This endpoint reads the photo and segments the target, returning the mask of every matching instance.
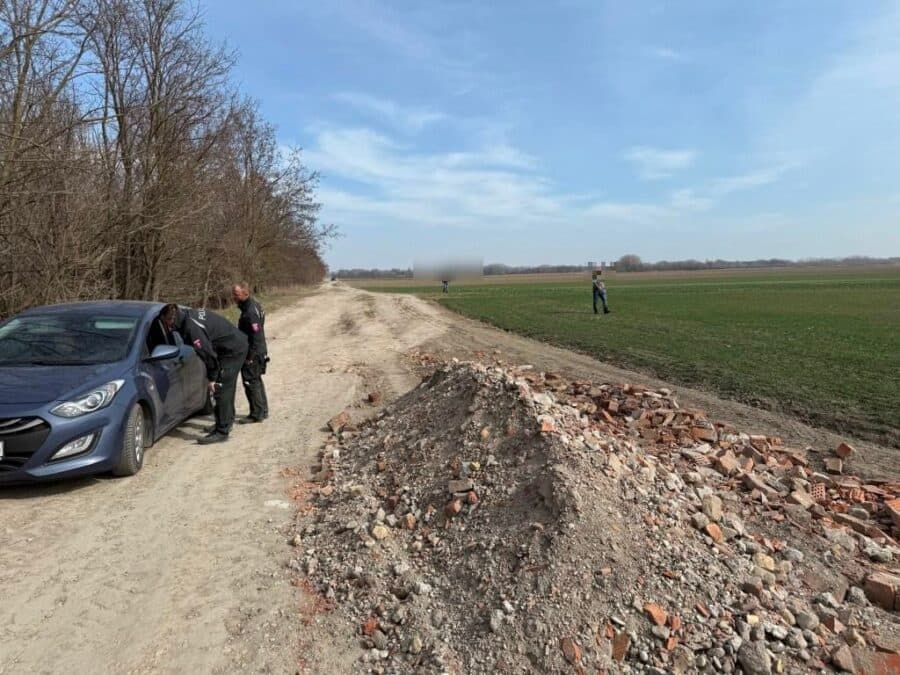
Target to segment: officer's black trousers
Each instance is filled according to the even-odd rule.
[[[217,390],[215,398],[215,408],[216,432],[226,435],[230,433],[235,417],[235,400],[237,379],[245,359],[245,353],[240,355],[219,357],[220,373],[218,381],[220,385]]]
[[[244,389],[250,407],[249,416],[259,421],[268,417],[268,402],[262,376],[265,370],[265,362],[255,357],[252,362],[245,362],[241,370]]]

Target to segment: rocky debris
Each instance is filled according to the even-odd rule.
[[[344,411],[329,420],[328,427],[332,433],[337,433],[339,432],[350,424],[350,417],[348,412]]]
[[[882,572],[874,572],[866,579],[864,589],[866,595],[870,601],[887,610],[893,610],[900,611],[900,576]]]
[[[530,368],[472,363],[437,364],[418,354],[435,372],[417,388],[355,429],[341,419],[321,454],[320,481],[310,505],[298,518],[293,567],[334,609],[344,627],[359,638],[358,672],[393,673],[584,672],[673,673],[779,673],[876,668],[891,663],[884,635],[899,597],[895,511],[900,486],[816,471],[804,450],[789,448],[778,438],[747,434],[680,407],[671,391],[568,380]]]

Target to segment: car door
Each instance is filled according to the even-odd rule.
[[[149,376],[159,400],[159,419],[157,423],[158,430],[168,429],[179,421],[181,412],[184,406],[181,381],[183,368],[183,357],[179,357],[146,362],[142,364],[144,372]]]
[[[181,353],[179,360],[181,367],[178,374],[181,391],[181,407],[179,411],[179,422],[191,416],[203,408],[207,394],[206,383],[206,368],[192,346],[184,344],[180,335],[176,333],[175,337]]]

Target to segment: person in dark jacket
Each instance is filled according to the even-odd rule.
[[[232,298],[237,304],[241,312],[237,327],[247,337],[249,346],[247,356],[241,370],[244,389],[250,408],[248,417],[241,419],[239,423],[256,423],[261,422],[268,417],[268,402],[262,376],[266,371],[268,359],[265,332],[265,313],[261,305],[250,293],[248,283],[234,284],[232,291]]]
[[[246,336],[225,318],[206,309],[191,309],[169,304],[162,310],[161,317],[168,330],[178,332],[186,343],[192,346],[205,365],[209,390],[215,401],[215,426],[211,432],[197,442],[202,445],[227,441],[236,415],[234,407],[237,377],[246,358],[248,345]]]

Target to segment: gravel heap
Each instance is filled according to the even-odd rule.
[[[671,391],[570,381],[529,368],[454,362],[440,366],[416,389],[356,428],[346,412],[335,418],[294,537],[295,569],[358,639],[357,673],[601,672],[644,673],[844,671],[874,673],[900,673],[900,552],[892,536],[900,486],[813,471],[808,451],[788,448],[777,438],[748,434],[708,421],[701,411],[681,409]],[[828,469],[841,472],[855,451],[843,445],[827,458]]]

